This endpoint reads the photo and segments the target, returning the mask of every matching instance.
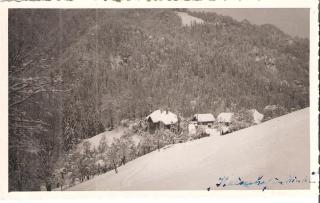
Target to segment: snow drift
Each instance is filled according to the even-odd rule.
[[[291,176],[301,179],[309,176],[309,107],[275,119],[270,120],[261,124],[223,136],[212,136],[189,142],[173,145],[151,153],[130,162],[125,165],[118,168],[119,172],[117,175],[112,171],[70,188],[68,190],[184,190],[204,190],[209,187],[213,189],[220,189],[216,186],[220,177],[228,177],[233,180],[241,179],[254,181],[257,178],[263,176],[262,180],[284,180]],[[305,182],[295,183],[289,184],[271,184],[267,185],[267,189],[309,189],[309,183]],[[221,189],[262,189],[258,186],[246,187],[242,185],[227,186]]]

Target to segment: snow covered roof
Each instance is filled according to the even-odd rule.
[[[195,114],[194,117],[198,122],[214,122],[215,120],[214,116],[212,114],[208,113],[206,114]]]
[[[218,122],[223,122],[230,123],[232,120],[232,118],[234,114],[232,113],[228,113],[222,112],[224,113],[220,113],[217,118]]]
[[[147,119],[151,118],[152,122],[154,123],[163,122],[165,125],[174,124],[178,122],[178,118],[177,115],[169,111],[163,111],[158,109],[145,118]]]

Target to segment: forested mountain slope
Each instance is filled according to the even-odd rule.
[[[291,38],[272,25],[255,26],[247,22],[238,22],[230,18],[208,13],[188,13],[205,20],[205,24],[196,24],[190,27],[182,26],[180,19],[173,10],[132,10],[128,11],[97,11],[95,20],[84,35],[78,38],[78,41],[68,48],[59,60],[65,79],[68,83],[79,80],[74,93],[77,97],[70,100],[68,104],[85,99],[95,100],[90,104],[95,104],[101,115],[103,126],[116,125],[123,118],[141,118],[154,109],[165,106],[182,116],[189,116],[195,112],[212,112],[216,114],[227,109],[234,110],[242,108],[255,108],[261,111],[267,104],[277,104],[283,106],[289,111],[293,108],[297,109],[308,106],[308,40]]]

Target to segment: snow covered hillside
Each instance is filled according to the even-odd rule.
[[[106,143],[109,145],[113,143],[113,140],[114,138],[119,139],[125,132],[125,131],[127,128],[118,127],[120,128],[115,129],[111,131],[106,131],[90,138],[86,139],[84,139],[78,146],[78,148],[81,152],[84,148],[83,144],[87,141],[91,144],[90,145],[91,149],[95,148],[97,149],[100,143],[100,141],[104,136],[106,139]],[[133,135],[132,138],[132,139],[136,146],[140,141],[139,137],[137,135]]]
[[[183,26],[190,26],[194,23],[197,23],[200,24],[205,22],[201,19],[193,16],[192,16],[187,13],[183,12],[176,12],[177,15],[181,18],[181,22]]]
[[[106,131],[95,136],[91,138],[85,139],[78,145],[80,146],[78,146],[80,150],[83,150],[83,142],[84,144],[87,140],[91,145],[91,148],[98,148],[100,141],[103,138],[101,137],[105,137],[108,144],[111,144],[114,138],[120,138],[122,134],[123,136],[124,130],[119,128],[111,131]]]
[[[130,162],[125,165],[118,168],[119,172],[117,175],[112,171],[77,185],[68,190],[188,190],[204,190],[209,187],[213,189],[261,189],[261,186],[228,185],[217,188],[216,184],[219,183],[219,177],[229,177],[229,181],[237,181],[239,177],[243,180],[250,181],[254,181],[261,176],[263,181],[274,180],[285,181],[291,176],[301,179],[309,176],[309,107],[243,130],[238,131],[224,136],[214,136],[179,144],[164,148],[159,151],[155,151]],[[267,182],[267,189],[306,189],[309,187],[307,182],[281,183]]]

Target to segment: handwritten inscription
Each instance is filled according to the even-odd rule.
[[[294,176],[289,176],[285,178],[279,178],[277,177],[265,179],[264,176],[260,176],[253,180],[247,180],[243,179],[240,177],[233,179],[227,176],[222,176],[224,177],[219,177],[217,182],[214,187],[208,187],[207,190],[209,191],[215,188],[219,189],[222,188],[227,188],[233,186],[239,186],[245,188],[260,188],[263,192],[267,189],[272,185],[278,184],[280,185],[299,184],[312,183],[316,183],[311,181],[310,180],[308,176],[301,178]]]

